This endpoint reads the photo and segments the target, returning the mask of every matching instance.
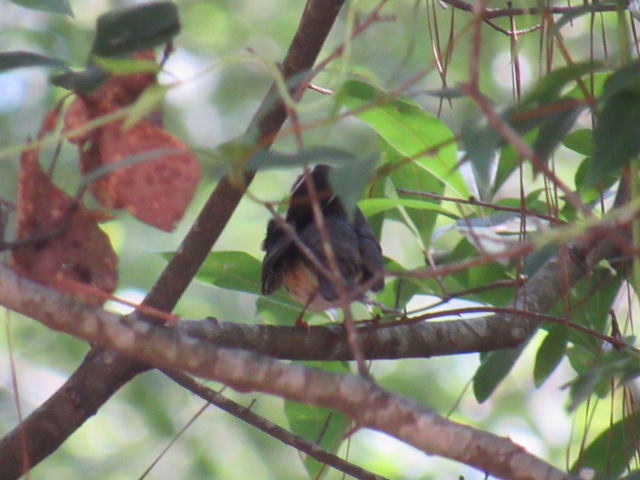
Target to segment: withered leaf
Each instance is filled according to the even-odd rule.
[[[63,230],[57,234],[34,243],[13,249],[11,258],[13,266],[22,273],[36,280],[47,284],[59,290],[70,293],[90,304],[99,305],[104,302],[104,294],[92,293],[91,289],[97,289],[105,293],[112,293],[116,286],[117,276],[116,268],[117,258],[106,235],[98,226],[93,214],[80,205],[75,206],[71,216],[67,217],[73,201],[67,194],[55,186],[39,165],[37,151],[33,149],[25,149],[21,157],[17,199],[17,240],[23,240],[50,233],[60,229],[68,218]],[[78,283],[92,288],[77,289]]]
[[[126,207],[129,212],[140,220],[165,231],[170,231],[182,216],[192,197],[198,182],[200,173],[198,160],[182,142],[162,129],[143,119],[125,131],[121,131],[121,122],[113,123],[101,128],[97,136],[95,150],[99,157],[102,165],[113,165],[123,161],[123,164],[96,181],[96,185],[91,187],[93,193],[103,205],[113,208]]]
[[[97,128],[86,135],[74,136],[69,140],[80,145],[81,153],[81,171],[86,174],[102,167],[108,167],[108,171],[89,183],[89,189],[101,205],[110,208],[125,208],[138,219],[159,229],[170,231],[182,216],[193,195],[199,179],[200,171],[197,159],[183,143],[147,118],[126,129],[122,128],[123,120],[117,120]],[[65,132],[81,126],[89,120],[115,111],[134,102],[144,90],[155,82],[155,74],[147,72],[125,75],[114,75],[94,92],[78,96],[70,106],[65,116]],[[149,50],[137,53],[133,58],[154,59],[153,52]]]

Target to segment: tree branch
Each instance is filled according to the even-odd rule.
[[[360,480],[387,480],[383,476],[376,475],[325,450],[317,444],[307,441],[253,412],[248,408],[240,405],[225,396],[206,387],[182,372],[162,369],[162,372],[178,384],[203,399],[259,430],[309,456],[326,465]]]
[[[470,465],[498,478],[540,480],[559,480],[567,477],[564,473],[532,455],[508,439],[453,422],[412,401],[386,391],[367,380],[354,375],[332,373],[295,364],[286,364],[268,357],[235,348],[218,347],[180,334],[176,330],[154,325],[134,317],[123,318],[105,311],[81,304],[73,297],[48,289],[22,277],[5,267],[0,267],[0,303],[53,329],[65,332],[156,366],[181,370],[205,378],[222,382],[241,392],[258,391],[309,404],[333,409],[348,415],[358,426],[382,431],[427,453],[440,455]],[[12,452],[0,443],[1,456],[9,456]]]
[[[3,440],[0,450],[0,478],[16,478],[24,473],[21,459],[26,456],[31,468],[52,452],[125,383],[147,368],[144,364],[131,361],[114,353],[93,349],[71,377],[58,391]],[[245,176],[243,186],[224,176],[214,190],[188,234],[147,297],[144,303],[155,308],[170,311],[184,292],[200,265],[226,225],[253,176],[249,171]],[[324,42],[345,0],[308,0],[298,28],[283,63],[283,74],[285,81],[291,81],[291,91],[295,90],[303,73],[311,69]],[[257,145],[263,148],[268,147],[286,119],[285,107],[278,98],[274,83],[256,114],[249,130],[256,133]],[[26,454],[23,450],[16,434],[21,427],[29,440]]]
[[[584,6],[546,6],[541,8],[537,7],[523,8],[485,8],[481,16],[482,20],[503,17],[510,17],[524,15],[538,15],[544,12],[552,14],[564,14],[568,15],[574,13],[578,13],[585,10]],[[442,2],[448,4],[457,9],[469,12],[473,12],[473,3],[460,0],[442,0]],[[594,12],[600,12],[615,11],[619,6],[612,4],[603,4],[595,3],[589,11]]]

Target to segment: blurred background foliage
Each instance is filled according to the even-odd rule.
[[[267,64],[282,60],[305,6],[302,0],[177,0],[182,27],[159,81],[171,85],[163,106],[165,127],[192,147],[201,160],[203,178],[190,209],[173,234],[162,233],[122,213],[103,225],[120,257],[118,295],[137,302],[152,285],[165,264],[160,252],[174,251],[215,182],[216,147],[243,134],[273,78]],[[534,381],[535,356],[547,333],[542,329],[532,340],[512,372],[485,403],[479,404],[469,386],[479,364],[479,354],[439,358],[373,362],[372,373],[383,387],[412,398],[453,419],[506,436],[559,467],[570,468],[581,450],[621,415],[621,399],[612,394],[601,399],[591,397],[569,413],[569,391],[565,384],[576,376],[563,349],[557,357],[560,366]],[[470,15],[435,2],[394,0],[381,11],[381,21],[375,22],[351,43],[342,58],[333,61],[313,82],[334,90],[354,76],[386,90],[399,90],[458,135],[469,120],[482,117],[469,98],[443,100],[428,94],[444,86],[434,66],[433,39],[439,36],[442,49],[452,21],[456,39],[448,67],[448,87],[468,80],[470,40],[466,27]],[[29,475],[33,479],[137,478],[201,407],[202,402],[153,371],[130,382],[68,441]],[[306,474],[298,453],[210,406],[162,458],[147,478],[164,479],[304,478]],[[83,342],[52,332],[37,323],[7,312],[3,315],[0,354],[0,435],[18,423],[8,359],[15,361],[23,416],[43,402],[77,366],[88,348]],[[29,50],[65,60],[76,68],[84,67],[98,16],[112,9],[144,2],[117,0],[69,1],[73,17],[23,8],[7,0],[0,0],[0,51]],[[50,72],[38,67],[0,73],[0,149],[17,145],[36,135],[42,115],[68,92],[47,83]],[[389,478],[484,478],[484,474],[446,460],[426,456],[380,433],[359,430],[339,450],[353,462]],[[175,311],[187,319],[214,316],[227,321],[264,322],[256,312],[254,294],[217,288],[195,280]],[[616,14],[578,16],[561,29],[566,48],[576,62],[595,58],[616,65],[619,60]],[[480,89],[498,108],[513,105],[512,46],[507,36],[485,25],[480,53]],[[381,146],[376,131],[354,117],[304,130],[304,146],[332,146],[351,152],[358,157],[394,155]],[[269,212],[257,202],[245,197],[215,249],[241,251],[261,259],[260,247]],[[425,266],[421,244],[398,214],[388,214],[381,228],[384,253],[405,269]],[[549,68],[564,64],[556,51],[552,59],[541,51],[541,35],[535,32],[519,36],[517,46],[522,91],[526,92]],[[434,236],[430,248],[442,258],[465,259],[476,252],[446,216],[434,216],[426,238]],[[298,170],[275,169],[261,172],[249,189],[258,199],[275,201],[285,197]],[[347,38],[352,21],[367,14],[379,2],[362,0],[348,2],[319,58],[323,58]],[[73,192],[79,180],[76,148],[64,146],[54,173],[55,183]],[[334,118],[335,100],[308,91],[299,115],[302,123]],[[513,277],[512,269],[488,265],[447,280],[450,291],[473,283]],[[585,156],[563,146],[556,152],[555,173],[573,188],[576,169]],[[18,157],[1,158],[0,197],[14,199]],[[275,422],[287,426],[282,400],[259,395],[253,409]],[[528,192],[540,192],[545,180],[526,167],[521,174]],[[503,290],[472,299],[500,306],[509,302],[511,290]],[[626,302],[627,290],[614,288],[622,319],[637,313]],[[497,198],[518,198],[518,175],[502,187]],[[290,134],[276,141],[275,150],[295,152],[295,141]],[[515,18],[520,30],[538,24],[538,15]],[[227,394],[247,406],[255,397],[226,390]],[[417,294],[408,306],[416,309],[434,300]],[[591,128],[589,116],[579,117],[578,127]],[[422,283],[426,292],[439,290],[434,281]],[[422,76],[407,89],[402,86],[416,75]],[[526,7],[537,2],[514,1],[512,5]],[[509,28],[508,18],[495,21],[503,28]],[[47,159],[53,149],[44,149],[40,158]],[[505,146],[503,159],[514,153]],[[341,478],[335,471],[326,478]]]

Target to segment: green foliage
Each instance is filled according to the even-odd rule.
[[[179,33],[180,27],[176,5],[171,2],[152,2],[135,7],[113,10],[98,18],[94,40],[90,51],[88,64],[84,70],[77,72],[66,72],[52,77],[52,84],[77,92],[87,92],[95,89],[108,78],[108,72],[115,70],[122,74],[123,69],[140,68],[140,64],[110,62],[108,57],[121,57],[130,55],[141,50],[153,48],[168,42]],[[148,71],[148,65],[143,65],[141,71]],[[104,57],[96,62],[93,57]]]
[[[481,365],[477,370],[473,378],[473,391],[476,399],[479,403],[483,403],[488,399],[498,386],[510,372],[525,348],[529,340],[525,341],[516,348],[510,349],[505,349],[489,352],[481,357]]]
[[[417,165],[448,186],[453,191],[462,196],[468,195],[468,190],[455,166],[457,161],[455,153],[455,143],[453,134],[445,125],[409,99],[394,97],[368,84],[354,80],[346,82],[338,96],[340,102],[355,112],[357,116],[371,126],[382,138],[402,156],[410,159]]]
[[[285,401],[284,410],[292,432],[309,441],[314,443],[331,452],[336,452],[342,443],[350,425],[349,419],[344,415],[328,409],[311,406],[292,401]],[[304,457],[303,462],[310,479],[321,479],[327,474],[327,467],[311,457]],[[328,362],[306,362],[305,365],[340,373],[349,373],[350,369],[346,363]]]
[[[8,0],[13,3],[30,9],[73,16],[73,14],[68,0]]]
[[[108,57],[128,55],[137,51],[159,46],[171,40],[180,30],[177,7],[173,2],[151,2],[134,7],[111,11],[101,16],[97,21],[95,37],[91,50],[92,55]]]
[[[608,426],[610,427],[597,436],[586,448],[577,462],[572,466],[571,471],[575,472],[582,468],[590,468],[601,474],[596,478],[617,478],[626,470],[636,454],[638,443],[638,431],[640,431],[640,414],[634,413]]]
[[[547,335],[537,351],[534,369],[534,383],[538,387],[544,383],[555,370],[566,355],[569,333],[568,328],[563,325],[553,325],[549,326]]]

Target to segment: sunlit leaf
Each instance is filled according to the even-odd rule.
[[[438,194],[444,193],[444,183],[414,162],[404,162],[401,154],[382,139],[381,144],[383,162],[391,168],[390,179],[394,187],[420,192],[426,192]],[[437,217],[437,212],[429,210],[413,209],[406,209],[406,217],[401,216],[401,220],[406,223],[408,218],[422,240],[424,245],[429,245]],[[398,192],[398,196],[403,199],[413,199],[412,195]]]
[[[211,284],[223,288],[256,294],[260,294],[261,290],[261,262],[247,253],[238,251],[215,251],[209,253],[207,257],[198,271],[196,278],[204,283]]]
[[[93,56],[91,61],[111,74],[126,75],[143,72],[152,73],[157,73],[161,70],[156,60],[151,60],[139,58],[116,58]]]
[[[74,17],[68,0],[9,0],[13,3],[30,9],[68,15]]]
[[[356,115],[370,126],[391,146],[403,156],[413,158],[414,163],[451,188],[456,194],[466,197],[470,193],[456,168],[457,160],[454,136],[446,125],[423,109],[411,100],[404,98],[392,97],[368,84],[357,81],[349,81],[344,84],[338,98],[346,107],[357,111]]]
[[[437,212],[454,219],[459,217],[459,215],[448,210],[435,203],[423,200],[408,198],[368,198],[360,201],[358,205],[365,215],[369,216],[395,208],[400,206],[408,209],[429,210]]]

